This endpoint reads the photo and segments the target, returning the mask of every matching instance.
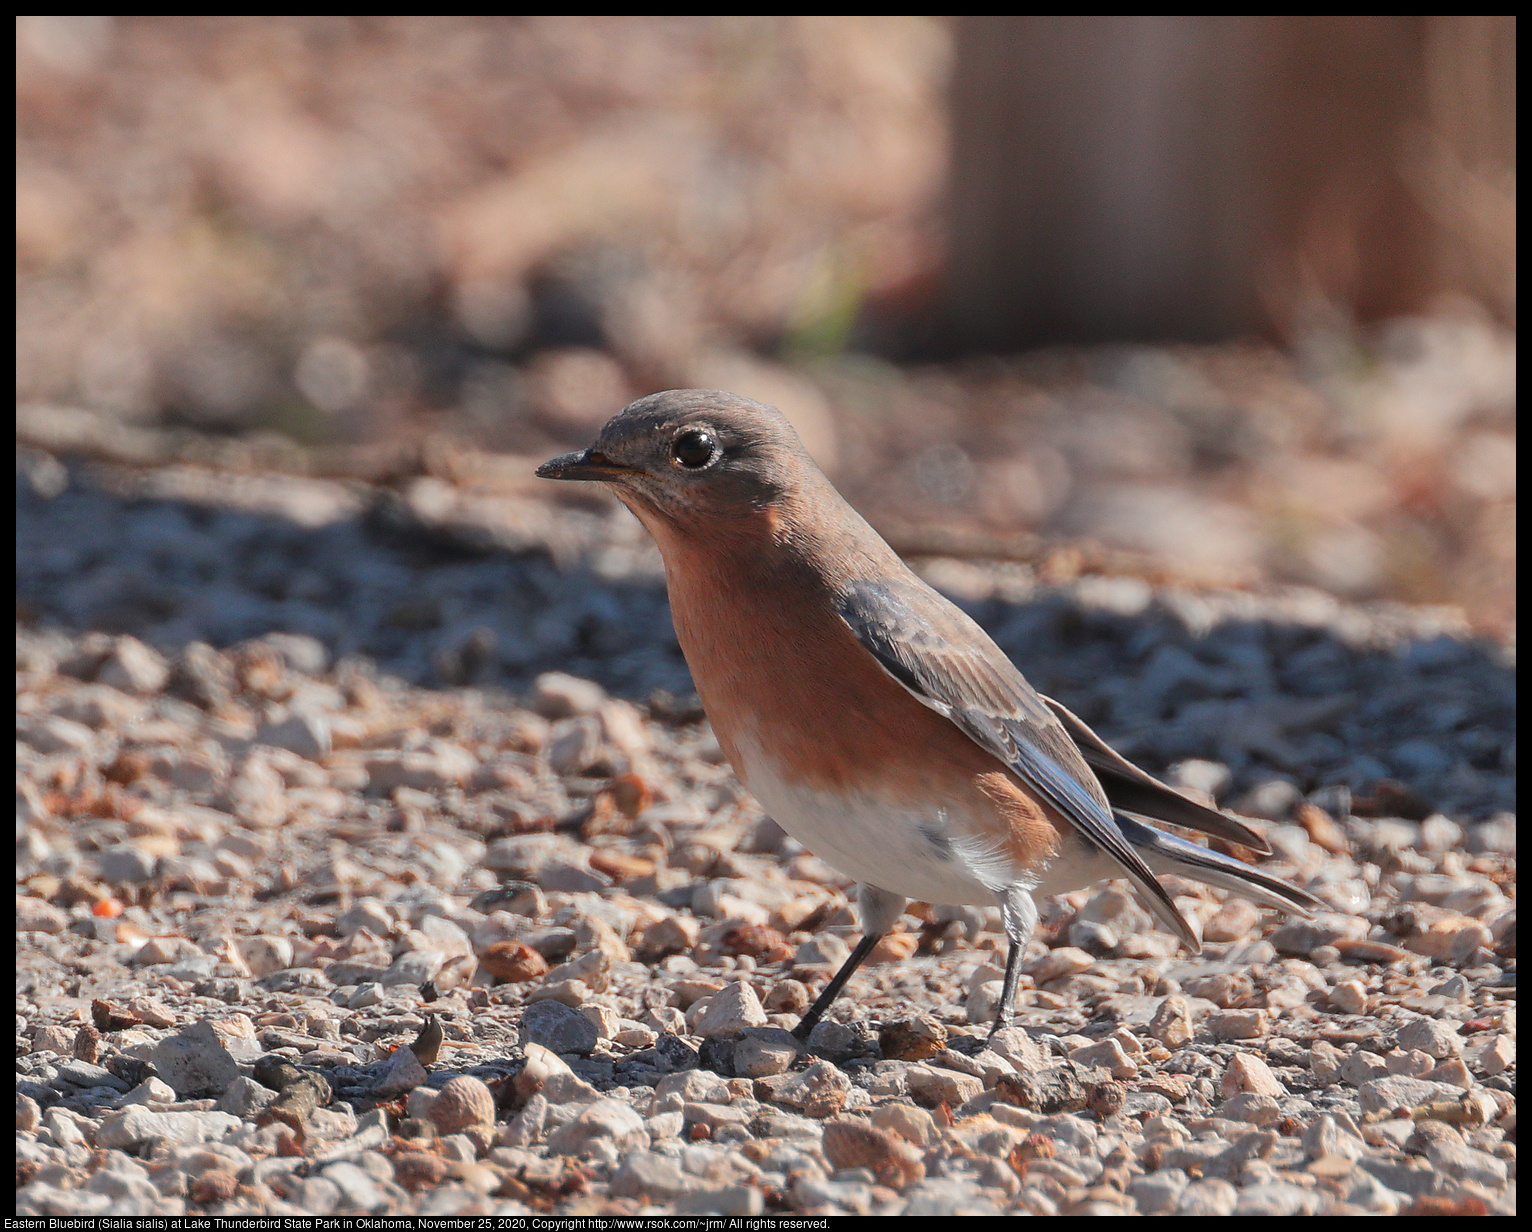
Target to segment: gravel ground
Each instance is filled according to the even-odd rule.
[[[18,1214],[311,1213],[1149,1213],[1184,1214],[1515,1213],[1514,658],[1508,646],[1472,640],[1448,611],[1342,604],[1314,592],[1204,593],[1102,575],[1049,586],[1024,567],[924,562],[925,576],[967,605],[1031,677],[1149,768],[1260,821],[1276,854],[1265,865],[1327,902],[1317,920],[1296,922],[1187,881],[1171,885],[1206,944],[1193,960],[1115,883],[1051,900],[1027,957],[1016,1025],[985,1045],[1005,949],[996,911],[914,906],[801,1051],[785,1033],[858,935],[842,877],[784,835],[740,789],[699,713],[670,626],[656,559],[632,524],[603,512],[531,510],[478,528],[429,516],[451,493],[171,472],[133,476],[26,452],[18,469]]]

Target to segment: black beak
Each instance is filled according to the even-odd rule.
[[[632,468],[613,462],[597,450],[589,449],[557,456],[537,468],[536,475],[541,478],[559,480],[609,480],[632,472]]]

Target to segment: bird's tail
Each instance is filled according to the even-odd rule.
[[[1308,916],[1314,908],[1323,907],[1323,903],[1312,895],[1240,861],[1152,827],[1119,810],[1114,812],[1114,818],[1122,834],[1154,873],[1179,875],[1238,893],[1259,904]]]

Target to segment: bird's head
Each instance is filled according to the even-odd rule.
[[[710,390],[673,390],[647,396],[630,404],[603,427],[592,447],[552,459],[537,469],[539,478],[604,482],[652,529],[656,517],[673,526],[723,519],[744,519],[767,511],[806,483],[823,482],[790,424],[777,409],[732,394]]]

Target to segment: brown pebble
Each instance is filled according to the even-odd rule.
[[[1478,1198],[1470,1196],[1439,1196],[1421,1195],[1413,1200],[1410,1205],[1399,1212],[1400,1216],[1434,1216],[1438,1217],[1483,1216],[1488,1214],[1487,1204]]]
[[[110,782],[125,786],[129,785],[147,776],[151,764],[148,756],[136,750],[122,752],[101,772]]]
[[[111,1032],[123,1030],[142,1024],[143,1020],[141,1015],[117,1003],[102,999],[96,999],[91,1002],[92,1021],[96,1028],[103,1032]]]
[[[301,1144],[306,1134],[305,1123],[314,1109],[328,1105],[332,1097],[332,1090],[327,1080],[319,1074],[300,1071],[289,1063],[266,1064],[278,1060],[267,1055],[257,1062],[254,1072],[255,1079],[268,1087],[280,1091],[279,1097],[256,1117],[257,1128],[274,1123],[286,1125],[293,1133],[297,1142]]]
[[[589,862],[592,869],[606,874],[619,881],[648,876],[654,874],[657,867],[653,860],[614,850],[595,849],[590,852]]]
[[[500,982],[519,983],[539,978],[549,970],[548,964],[541,954],[524,943],[512,941],[499,941],[487,946],[480,957],[482,968]]]
[[[918,935],[910,933],[891,933],[886,935],[875,944],[866,961],[870,965],[904,962],[914,956],[919,943]]]
[[[864,1167],[872,1171],[880,1184],[899,1190],[924,1178],[925,1172],[922,1152],[899,1136],[855,1118],[829,1120],[825,1125],[822,1146],[825,1156],[837,1170]]]
[[[1053,1159],[1056,1154],[1056,1147],[1053,1141],[1042,1133],[1032,1133],[1012,1150],[1009,1159],[1011,1166],[1020,1174],[1024,1163],[1034,1159]]]
[[[490,1125],[494,1124],[495,1106],[493,1094],[481,1080],[468,1075],[460,1075],[444,1085],[426,1114],[443,1136],[460,1132],[470,1125]]]
[[[769,990],[763,1002],[763,1008],[769,1013],[797,1013],[807,1008],[811,999],[807,986],[799,980],[789,978],[777,981]]]
[[[1296,819],[1308,835],[1310,841],[1332,854],[1345,855],[1350,853],[1350,843],[1341,827],[1327,811],[1311,803],[1306,802],[1299,805],[1296,811]]]
[[[192,1202],[201,1205],[211,1205],[229,1201],[234,1195],[239,1186],[238,1177],[230,1171],[219,1169],[199,1173],[189,1180],[188,1194]]]
[[[1097,1084],[1091,1088],[1087,1103],[1087,1109],[1100,1118],[1104,1119],[1120,1111],[1125,1102],[1126,1088],[1121,1082],[1111,1081]]]
[[[722,952],[729,955],[748,955],[762,962],[778,962],[785,961],[793,956],[793,948],[787,944],[785,937],[775,929],[760,924],[743,924],[728,930],[720,940]]]
[[[97,1063],[100,1052],[101,1031],[93,1025],[82,1025],[77,1031],[73,1042],[73,1054],[75,1058],[91,1064]]]
[[[431,1152],[415,1149],[399,1150],[393,1157],[396,1184],[412,1192],[435,1187],[446,1177],[449,1167],[447,1161]]]
[[[944,1025],[929,1015],[916,1018],[896,1020],[885,1024],[879,1029],[878,1039],[883,1058],[887,1060],[918,1061],[940,1053],[947,1047],[947,1032]]]
[[[995,1087],[995,1096],[1004,1102],[1047,1114],[1085,1109],[1088,1099],[1087,1090],[1071,1067],[1055,1066],[1037,1073],[1000,1076]]]
[[[654,802],[654,794],[648,783],[639,775],[629,772],[614,777],[611,781],[609,787],[613,801],[620,812],[630,819],[635,819]],[[647,862],[651,872],[653,868],[652,862]]]
[[[1139,1090],[1162,1095],[1173,1103],[1179,1103],[1185,1100],[1191,1091],[1193,1080],[1191,1076],[1160,1073],[1154,1073],[1143,1079],[1139,1086]]]
[[[434,1124],[428,1120],[421,1118],[404,1118],[399,1121],[396,1133],[396,1141],[410,1145],[400,1147],[400,1149],[418,1149],[420,1143],[433,1141],[437,1136]]]

